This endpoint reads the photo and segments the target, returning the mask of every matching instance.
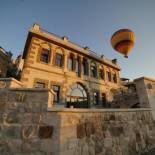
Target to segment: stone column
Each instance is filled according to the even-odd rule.
[[[104,65],[103,67],[103,71],[104,77],[104,81],[106,81],[106,69]]]
[[[67,72],[68,70],[67,63],[68,65],[68,54],[65,50],[64,57],[64,72]]]
[[[87,72],[88,76],[90,76],[90,64],[91,66],[90,62],[91,62],[88,58],[87,61],[87,67],[88,71]]]
[[[73,61],[73,71],[76,71],[76,64],[77,66],[76,62],[77,56],[78,55],[74,54]]]
[[[117,83],[119,86],[121,84],[119,72],[118,70],[117,72],[114,73],[116,73],[116,77]]]
[[[50,48],[50,53],[51,51],[50,56],[50,63],[51,65],[55,63],[53,63],[54,61],[54,49],[52,48]]]
[[[99,79],[99,65],[100,64],[96,63],[96,78]]]
[[[80,73],[78,73],[79,77],[81,77],[82,69],[82,57],[79,56],[78,58],[79,60],[78,72]]]

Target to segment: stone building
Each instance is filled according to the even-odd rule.
[[[44,30],[38,25],[34,23],[34,26],[29,30],[23,54],[24,63],[20,82],[21,81],[24,87],[29,88],[46,88],[53,89],[55,93],[54,102],[55,105],[61,105],[69,107],[71,106],[76,107],[101,107],[105,106],[112,101],[112,96],[111,89],[116,89],[120,87],[120,82],[119,73],[120,69],[117,63],[117,59],[109,60],[103,56],[100,56],[93,52],[87,47],[82,47],[72,42],[66,37],[60,37]]]
[[[141,106],[142,107],[147,108],[151,108],[152,110],[153,117],[155,120],[155,103],[154,105],[155,101],[155,79],[150,78],[146,77],[142,77],[135,79],[134,82],[136,86],[137,93],[139,98],[139,102]]]
[[[0,77],[6,77],[8,69],[8,66],[11,60],[12,55],[9,51],[8,53],[4,48],[0,47]]]

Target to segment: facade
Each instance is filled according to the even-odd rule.
[[[0,48],[0,77],[2,77],[2,78],[7,76],[8,67],[11,60],[12,53],[11,55],[11,53],[6,51],[1,47]]]
[[[116,60],[109,60],[102,56],[101,57],[90,51],[88,47],[82,47],[78,45],[73,43],[66,37],[59,37],[40,28],[40,25],[35,24],[29,31],[25,46],[23,55],[24,63],[20,82],[21,81],[25,88],[34,88],[32,87],[40,88],[46,88],[53,89],[55,93],[54,102],[55,105],[61,105],[79,107],[83,107],[106,106],[106,104],[112,101],[111,89],[116,89],[120,86],[120,82],[119,73],[120,69],[118,65]]]
[[[147,77],[141,77],[136,79],[135,78],[134,82],[136,85],[136,87],[137,93],[139,97],[139,101],[141,105],[141,107],[147,108],[151,108],[154,112],[155,106],[154,102],[155,104],[155,80]],[[154,113],[154,117],[155,119],[155,115]]]

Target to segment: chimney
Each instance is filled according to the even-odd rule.
[[[66,36],[63,36],[62,39],[66,42],[70,41],[68,40],[70,39]]]
[[[112,63],[117,64],[117,59],[113,59],[112,62]]]
[[[89,50],[89,47],[87,46],[84,47],[85,50]]]
[[[40,25],[35,23],[33,26],[33,30],[38,31],[40,30]]]
[[[101,56],[102,60],[104,57],[103,53]]]

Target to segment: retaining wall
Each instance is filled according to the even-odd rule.
[[[20,90],[0,89],[0,154],[5,155],[134,155],[141,154],[155,148],[155,128],[150,109],[68,109],[48,108],[48,91],[30,90]]]

